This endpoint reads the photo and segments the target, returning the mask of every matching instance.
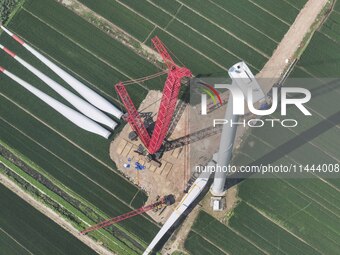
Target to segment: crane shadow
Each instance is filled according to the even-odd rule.
[[[187,104],[189,103],[190,95],[190,91],[189,86],[186,86],[182,95],[180,99],[177,104],[175,111],[173,115],[172,121],[170,125],[167,133],[166,138],[169,138],[173,133],[186,108]]]
[[[318,96],[320,96],[329,92],[335,91],[335,93],[337,89],[339,89],[340,83],[340,80],[338,79],[336,79],[334,80],[321,85],[320,86],[316,88],[310,89],[310,91],[313,97],[314,98]],[[340,94],[340,90],[339,90],[339,94]]]

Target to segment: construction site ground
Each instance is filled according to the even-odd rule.
[[[184,142],[177,142],[176,147],[170,150],[165,151],[161,159],[161,167],[156,167],[150,162],[146,162],[145,157],[134,152],[141,143],[141,140],[132,141],[127,138],[132,129],[129,125],[125,126],[122,131],[112,142],[110,146],[110,157],[116,164],[119,170],[133,182],[147,192],[149,196],[148,203],[152,203],[158,195],[163,196],[169,194],[174,194],[177,204],[183,196],[188,181],[192,175],[193,168],[197,165],[206,165],[218,148],[219,143],[220,131],[216,130],[210,129],[212,122],[213,116],[210,116],[210,121],[203,122],[193,116],[200,116],[197,108],[186,105],[172,133],[167,139],[170,143],[182,137]],[[162,93],[159,91],[150,91],[138,110],[143,113],[152,113],[153,119],[156,120],[158,110]],[[165,209],[162,214],[150,212],[150,216],[158,222],[164,222],[172,211],[172,209]],[[224,107],[215,109],[216,114],[220,115],[224,115]],[[135,166],[136,161],[144,166],[145,170],[137,170]],[[207,129],[205,133],[198,132],[203,129]],[[190,134],[191,142],[187,141]],[[243,129],[239,129],[240,135]],[[128,163],[131,167],[125,167]]]
[[[119,170],[133,182],[147,192],[149,196],[149,201],[146,203],[152,203],[158,195],[161,196],[173,194],[178,202],[184,186],[184,179],[187,174],[184,170],[185,168],[185,148],[178,149],[164,153],[161,162],[161,167],[157,167],[145,161],[145,157],[134,152],[141,143],[139,139],[136,141],[132,141],[127,138],[132,129],[129,125],[125,125],[122,131],[112,142],[110,146],[110,157],[116,164]],[[151,112],[154,116],[158,109],[161,95],[161,92],[155,91],[150,91],[145,99],[142,103],[139,110],[143,112]],[[150,212],[150,216],[159,222],[164,222],[172,211],[173,210],[165,209],[163,213],[160,215]],[[179,127],[174,133],[179,136],[185,134],[185,130]],[[137,162],[146,167],[144,170],[136,170],[135,165],[136,161]],[[129,168],[123,166],[125,164],[130,164]],[[182,121],[180,121],[179,126],[181,125]]]

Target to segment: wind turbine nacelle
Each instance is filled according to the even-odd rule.
[[[242,61],[232,66],[228,71],[229,76],[231,77],[233,81],[242,91],[245,96],[247,96],[249,90],[251,88],[253,97],[252,98],[254,103],[259,102],[257,101],[265,100],[266,97],[263,91],[257,81],[255,77],[245,62]]]

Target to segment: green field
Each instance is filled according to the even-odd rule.
[[[0,158],[1,162],[0,167],[0,173],[6,175],[15,182],[19,187],[39,201],[51,208],[62,216],[76,228],[80,231],[86,227],[111,216],[100,211],[91,204],[72,191],[68,189],[65,185],[54,178],[48,173],[33,163],[21,154],[13,150],[6,145],[0,146]],[[97,231],[89,234],[93,239],[102,241],[104,246],[121,254],[135,254],[142,251],[143,247],[138,244],[135,236],[127,232],[122,226],[116,225],[104,230]],[[115,233],[114,237],[111,233]]]
[[[201,211],[192,228],[195,233],[200,235],[206,239],[217,247],[221,250],[228,254],[263,254],[260,250],[245,239],[240,236],[235,232],[231,229],[222,224],[217,220],[205,212]]]
[[[243,16],[235,16],[233,12],[231,16],[224,8],[217,6],[205,1],[186,1],[187,6],[194,9],[198,13],[203,16],[224,31],[232,35],[248,45],[258,52],[266,54],[269,57],[276,46],[276,43],[271,36],[266,36],[262,31],[251,25],[243,20],[247,17]],[[237,23],[237,26],[233,25]],[[238,43],[242,44],[241,42]]]
[[[260,247],[269,254],[319,254],[318,252],[307,244],[298,239],[286,230],[282,228],[274,222],[260,214],[259,212],[244,202],[241,202],[234,211],[235,216],[230,219],[230,227],[237,231]]]
[[[287,2],[291,5],[300,10],[301,9],[302,9],[305,4],[306,4],[307,0],[286,0],[286,2]]]
[[[191,254],[200,255],[221,255],[225,254],[223,251],[212,244],[199,235],[192,231],[191,231],[188,236],[185,242],[185,247]]]
[[[48,254],[97,254],[55,223],[39,212],[6,188],[0,184],[0,200],[2,205],[0,212],[0,250],[1,254],[16,254],[20,255],[29,254],[39,254],[43,255]]]
[[[294,72],[292,73],[292,77],[306,77],[307,75],[313,77],[339,77],[340,63],[340,53],[337,49],[339,48],[340,42],[339,30],[340,28],[340,1],[337,0],[335,4],[334,11],[330,13],[327,19],[323,24],[321,28],[315,33],[308,46],[301,58],[297,64],[298,68],[295,68]]]
[[[133,36],[138,40],[143,41],[147,39],[149,34],[155,26],[144,18],[135,15],[135,13],[116,2],[111,0],[103,0],[98,4],[91,0],[81,0],[78,2],[81,2],[92,10],[99,14],[103,17],[107,19],[119,27],[126,32]]]
[[[285,33],[289,28],[289,26],[269,13],[265,11],[253,4],[249,1],[245,0],[232,0],[228,1],[218,0],[214,2],[217,2],[221,7],[221,9],[226,10],[230,12],[240,18],[247,23],[250,24],[262,32],[266,35],[276,40],[276,41],[280,41]],[[195,0],[186,0],[194,3],[198,1]]]
[[[244,13],[242,7],[224,9],[223,3],[214,3],[210,1],[187,0],[170,2],[157,0],[147,1],[136,1],[126,0],[119,2],[104,0],[101,6],[95,6],[91,1],[81,0],[81,2],[121,28],[142,42],[146,41],[150,46],[150,39],[157,34],[178,58],[183,63],[196,74],[220,72],[222,68],[227,68],[239,60],[245,60],[256,73],[261,69],[289,27],[268,10],[264,10],[253,4],[245,2],[246,8],[252,8],[252,18],[248,20],[249,13]],[[151,33],[144,38],[139,36],[137,26],[134,30],[130,28],[132,21],[123,23],[110,14],[115,11],[126,13],[135,12],[141,20],[141,24],[146,24],[147,28],[154,26]],[[286,7],[288,12],[293,7],[287,3]],[[264,20],[271,20],[265,23]],[[290,18],[294,18],[292,13]]]
[[[253,0],[255,1],[251,1],[260,7],[264,8],[272,13],[284,21],[290,24],[292,24],[297,16],[299,12],[299,10],[285,1],[275,1],[275,4],[273,4],[273,1],[269,0]]]

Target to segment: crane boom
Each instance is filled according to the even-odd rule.
[[[167,50],[165,46],[156,35],[151,41],[158,52],[161,56],[168,68],[168,76],[165,83],[156,122],[148,148],[149,153],[153,154],[157,152],[160,148],[167,134],[175,109],[179,92],[181,85],[181,79],[184,77],[189,77],[192,75],[189,69],[182,67],[178,67],[174,62]]]
[[[170,205],[174,202],[172,194],[168,196],[165,196],[161,199],[153,204],[147,205],[132,211],[118,216],[101,222],[86,229],[80,232],[81,234],[85,234],[99,229],[104,228],[124,220],[139,215],[143,213],[151,210],[154,208],[164,204]]]
[[[135,107],[123,83],[119,82],[116,86],[115,84],[115,89],[120,97],[126,109],[127,113],[126,121],[128,121],[133,130],[137,133],[138,136],[146,147],[147,147],[150,141],[150,137],[145,127],[142,119],[141,118],[139,113]]]
[[[128,115],[126,119],[130,124],[133,130],[135,131],[150,154],[154,154],[160,149],[168,131],[175,109],[181,85],[181,81],[183,77],[190,77],[192,74],[190,70],[184,67],[177,66],[171,57],[165,46],[157,36],[151,40],[155,48],[161,56],[168,69],[168,76],[165,83],[155,126],[151,137],[146,129],[138,111],[137,111],[122,82],[118,83],[115,88],[125,107]]]
[[[167,66],[168,70],[172,70],[170,69],[174,68],[172,67],[177,65],[175,63],[166,49],[166,47],[165,46],[157,36],[151,39],[151,40],[154,46],[157,51],[161,56],[164,62]]]
[[[181,79],[184,77],[191,77],[191,72],[186,68],[181,68],[176,66],[174,69],[170,70],[164,87],[157,118],[150,142],[148,148],[149,153],[153,154],[157,152],[160,148],[167,134],[176,106],[177,100],[181,85]]]

